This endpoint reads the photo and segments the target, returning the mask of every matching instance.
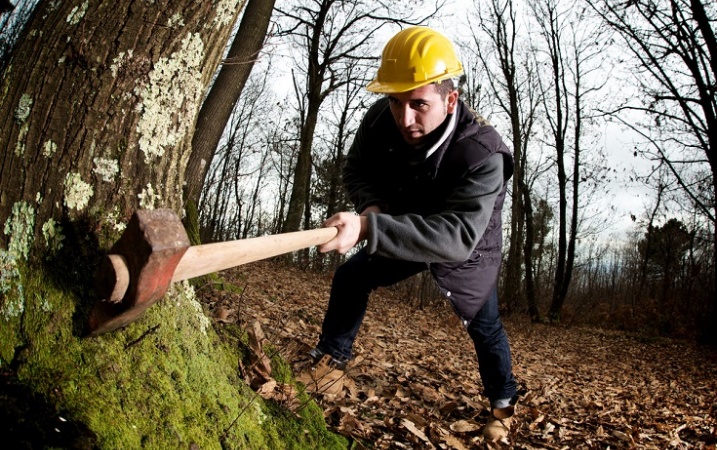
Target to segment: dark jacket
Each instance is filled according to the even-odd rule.
[[[371,205],[379,205],[382,214],[368,213],[369,229],[367,249],[368,253],[396,259],[427,262],[443,294],[447,296],[463,319],[470,321],[482,306],[495,286],[500,266],[502,241],[501,214],[507,182],[512,175],[513,163],[510,151],[494,128],[486,123],[480,125],[474,113],[460,100],[453,119],[450,115],[434,134],[447,136],[441,145],[428,157],[406,144],[399,132],[391,115],[387,98],[382,98],[371,107],[364,118],[348,155],[343,176],[349,195],[359,212]]]

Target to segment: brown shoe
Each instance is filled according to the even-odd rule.
[[[514,411],[514,407],[513,405],[504,408],[492,409],[490,418],[484,429],[483,433],[486,441],[493,442],[500,441],[508,437]]]
[[[331,395],[338,395],[342,393],[343,389],[343,382],[345,374],[345,364],[337,364],[337,362],[331,355],[325,354],[319,360],[297,376],[296,380],[306,385],[306,392]]]

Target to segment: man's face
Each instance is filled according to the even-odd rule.
[[[442,98],[435,84],[431,84],[406,92],[389,94],[390,108],[395,122],[405,141],[411,145],[419,145],[425,140],[426,136],[440,126],[444,121],[447,115],[453,113],[456,107],[458,92],[455,90],[449,93],[446,98]]]

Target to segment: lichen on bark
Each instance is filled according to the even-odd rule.
[[[4,234],[9,237],[8,252],[19,258],[27,259],[34,240],[35,212],[35,208],[29,203],[25,201],[19,201],[14,204],[12,208],[11,215],[4,224]]]
[[[178,144],[190,130],[194,121],[184,115],[195,114],[203,91],[201,66],[204,58],[204,45],[198,33],[189,33],[182,41],[180,49],[169,57],[162,57],[154,65],[147,83],[137,90],[142,102],[139,107],[140,117],[137,130],[140,135],[138,145],[144,156],[145,163],[150,164],[157,158],[162,157],[167,149]],[[181,111],[188,112],[183,115]]]

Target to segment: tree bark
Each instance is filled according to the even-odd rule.
[[[0,170],[0,224],[15,223],[22,209],[25,216],[33,218],[28,235],[21,239],[20,230],[9,226],[0,237],[0,245],[7,247],[10,243],[26,252],[29,242],[40,243],[44,232],[57,221],[82,219],[92,222],[91,229],[115,229],[137,208],[167,207],[180,211],[185,165],[191,151],[190,142],[199,104],[220,58],[238,10],[238,0],[214,4],[184,0],[171,1],[164,4],[126,0],[114,2],[84,2],[75,0],[63,2],[40,1],[26,28],[2,81],[0,103],[7,106],[0,110],[0,147],[2,151]]]
[[[541,322],[541,316],[536,297],[535,288],[535,277],[533,271],[533,248],[535,241],[535,230],[534,230],[532,201],[530,197],[530,191],[523,180],[520,180],[520,186],[523,197],[523,202],[526,220],[525,221],[525,237],[523,253],[524,259],[526,296],[528,308],[528,312],[532,322]]]

